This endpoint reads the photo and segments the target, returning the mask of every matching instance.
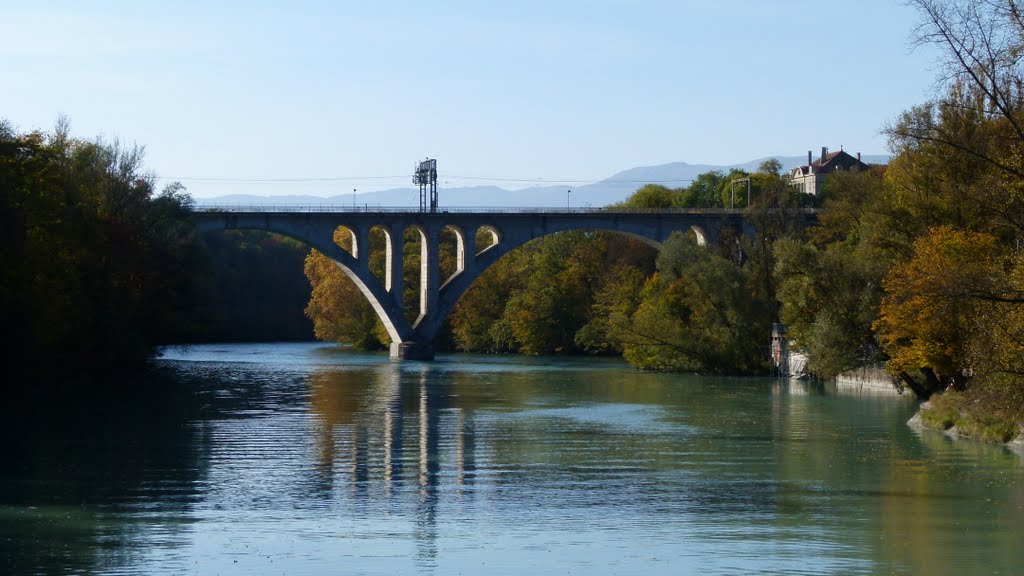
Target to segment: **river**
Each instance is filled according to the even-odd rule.
[[[1019,574],[1024,568],[1024,458],[1007,449],[907,428],[916,405],[908,397],[844,394],[826,385],[761,378],[723,378],[637,372],[619,361],[508,356],[441,355],[434,363],[394,363],[382,355],[350,353],[324,344],[269,344],[261,345],[208,345],[169,350],[131,397],[60,410],[30,410],[8,422],[0,481],[0,573],[194,574],[921,574],[936,575]]]

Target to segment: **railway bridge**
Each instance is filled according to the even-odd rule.
[[[433,358],[433,339],[457,300],[480,274],[503,255],[531,240],[553,233],[574,230],[603,230],[631,236],[657,248],[674,232],[692,230],[700,242],[714,246],[725,229],[752,236],[753,229],[740,210],[720,209],[679,209],[657,210],[606,208],[602,209],[452,209],[429,212],[411,209],[354,208],[350,210],[291,207],[275,208],[199,207],[194,216],[199,232],[236,229],[260,230],[277,233],[300,241],[329,257],[359,288],[369,301],[385,326],[391,339],[390,354],[395,359],[429,360]],[[419,313],[416,321],[408,321],[405,312],[403,273],[405,232],[411,229],[419,234],[421,252],[420,267]],[[441,278],[439,263],[440,236],[443,229],[450,229],[456,237],[456,270],[449,278]],[[385,239],[385,272],[383,280],[372,273],[369,264],[370,229],[382,229]],[[334,233],[342,225],[351,233],[351,250],[346,250],[334,242]],[[475,239],[480,232],[491,239],[488,246],[477,250]]]

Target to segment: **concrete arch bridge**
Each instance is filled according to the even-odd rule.
[[[537,209],[470,209],[424,212],[407,209],[378,209],[335,211],[289,207],[281,209],[223,207],[198,209],[194,216],[199,232],[236,229],[269,231],[298,240],[326,255],[356,284],[372,305],[391,337],[391,358],[428,360],[433,358],[432,342],[443,322],[459,298],[479,275],[502,256],[529,241],[552,233],[575,230],[603,230],[631,236],[657,248],[675,231],[694,230],[700,243],[715,245],[724,230],[731,230],[751,236],[753,231],[740,210],[714,209],[639,210],[623,209],[583,209],[561,210]],[[409,228],[419,233],[421,252],[419,315],[412,323],[406,318],[403,285],[404,235]],[[440,236],[443,229],[453,230],[456,240],[456,271],[448,278],[441,278],[439,263]],[[385,272],[383,281],[371,272],[369,265],[370,229],[382,229],[385,239]],[[346,250],[334,242],[334,233],[341,226],[347,228],[352,235],[351,250]],[[491,238],[490,246],[476,250],[476,234],[481,231]]]

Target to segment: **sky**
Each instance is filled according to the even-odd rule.
[[[726,165],[774,155],[795,156],[826,146],[871,154],[887,153],[883,127],[901,112],[930,98],[935,88],[937,53],[911,47],[910,37],[919,15],[895,0],[844,2],[792,0],[666,0],[366,1],[47,1],[0,0],[0,116],[21,131],[50,130],[61,115],[68,116],[74,136],[145,146],[147,167],[165,182],[179,179],[197,199],[233,193],[334,195],[409,186],[416,161],[436,157],[442,186],[498,185],[511,189],[539,183],[593,182],[629,168],[674,162]]]

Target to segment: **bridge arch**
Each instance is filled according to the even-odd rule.
[[[488,224],[484,224],[476,229],[476,233],[474,235],[474,255],[478,255],[487,250],[500,243],[501,237],[500,233],[497,228]],[[490,242],[487,246],[481,247],[478,240],[482,235],[489,238]]]
[[[332,238],[335,244],[355,258],[359,258],[360,247],[357,234],[350,228],[341,223],[335,230]]]
[[[396,316],[389,308],[391,289],[385,290],[361,260],[334,241],[334,233],[340,226],[331,231],[325,243],[323,235],[313,235],[298,233],[285,227],[279,228],[269,228],[260,226],[243,224],[241,225],[221,228],[217,227],[200,226],[200,232],[208,232],[232,229],[266,231],[290,238],[319,251],[335,264],[355,285],[368,301],[381,320],[391,340],[400,342],[412,337],[415,332],[403,316]],[[358,233],[347,226],[343,226],[353,234],[353,252],[359,244]],[[391,232],[384,230],[390,247]],[[401,281],[399,277],[397,288],[401,291]],[[387,263],[393,261],[389,256]],[[364,254],[369,255],[368,249]]]
[[[688,232],[691,232],[695,235],[698,246],[707,246],[707,234],[701,226],[694,225],[689,227]]]
[[[444,279],[445,282],[453,276],[461,273],[465,270],[467,254],[467,240],[465,231],[459,226],[455,224],[445,224],[442,229],[442,235],[445,231],[449,231],[455,238],[454,269],[449,278]]]
[[[502,241],[489,247],[475,256],[472,263],[472,274],[455,274],[440,287],[436,311],[433,322],[418,327],[423,335],[433,339],[460,299],[480,275],[504,256],[533,240],[564,232],[579,231],[602,232],[620,235],[640,241],[658,250],[662,248],[662,243],[640,234],[609,228],[582,226],[580,227],[570,227],[563,230],[555,230],[528,238],[518,237],[513,241]]]
[[[298,240],[324,253],[350,278],[369,301],[392,339],[391,357],[428,359],[433,357],[431,343],[457,301],[479,275],[504,255],[534,239],[555,233],[578,230],[603,231],[630,236],[658,249],[672,232],[692,230],[708,245],[715,243],[722,228],[735,225],[748,234],[749,229],[738,211],[677,211],[636,213],[598,210],[590,211],[524,213],[520,212],[494,213],[351,212],[337,213],[279,212],[202,212],[195,215],[200,230],[247,229],[270,231]],[[405,233],[414,229],[420,240],[420,260],[419,315],[413,323],[406,319],[403,289]],[[441,282],[439,261],[439,239],[445,228],[456,233],[457,261],[455,274]],[[370,232],[378,227],[385,233],[385,275],[383,282],[370,271]],[[466,230],[481,231],[492,238],[491,246],[476,250],[475,236],[472,256],[467,251]],[[353,250],[350,254],[332,240],[340,225],[351,231]]]

